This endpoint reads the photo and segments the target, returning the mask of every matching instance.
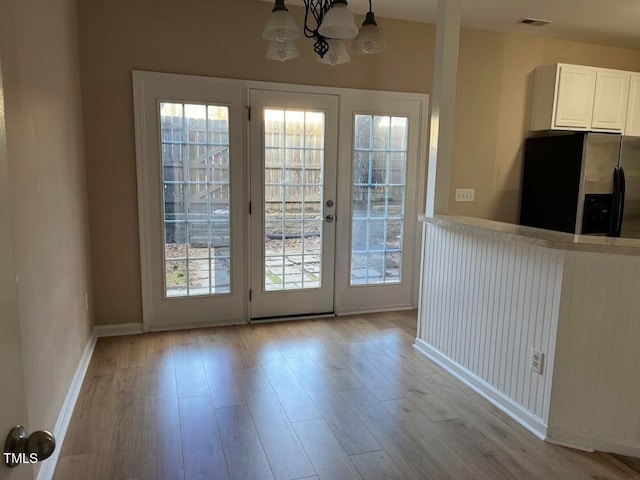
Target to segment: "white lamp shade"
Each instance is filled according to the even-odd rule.
[[[322,23],[319,28],[319,34],[326,38],[337,39],[352,38],[358,36],[358,29],[355,22],[353,14],[349,11],[346,4],[342,3],[335,3],[323,18]]]
[[[270,60],[278,60],[284,62],[284,61],[296,58],[300,55],[300,53],[296,45],[293,41],[283,42],[271,41],[266,54],[266,58]]]
[[[294,40],[300,37],[300,31],[291,13],[285,10],[278,10],[272,12],[263,31],[263,38],[270,41],[281,42],[286,42]]]
[[[352,48],[359,52],[367,54],[374,54],[382,52],[386,49],[386,43],[378,27],[373,24],[366,24],[361,27],[360,32],[353,42]]]
[[[324,64],[337,65],[349,62],[350,58],[345,45],[343,41],[338,39],[327,39],[328,44],[329,48],[328,52],[323,57],[317,56],[317,61]]]

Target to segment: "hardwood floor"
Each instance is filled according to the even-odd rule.
[[[465,479],[610,480],[636,478],[631,470],[605,455],[586,453],[544,443],[412,348],[417,317],[415,311],[161,333],[99,339],[67,433],[54,479],[58,480],[263,479]]]

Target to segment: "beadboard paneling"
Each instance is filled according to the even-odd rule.
[[[599,449],[608,448],[602,442],[623,453],[617,445],[633,449],[625,451],[637,455],[640,448],[640,257],[573,252],[566,252],[565,269],[557,341],[556,366],[553,378],[552,408],[549,420],[549,434],[552,439]]]
[[[430,346],[489,384],[539,418],[546,424],[548,419],[551,379],[553,369],[556,331],[562,283],[563,253],[544,248],[499,240],[485,236],[452,231],[433,225],[426,225],[419,319],[420,323],[419,338]],[[533,346],[546,354],[543,375],[534,374],[528,367]]]

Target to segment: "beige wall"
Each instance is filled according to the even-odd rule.
[[[271,4],[252,0],[170,0],[83,0],[79,6],[79,22],[94,278],[96,324],[141,322],[141,301],[131,74],[133,69],[269,81],[429,93],[431,88],[435,31],[434,25],[379,19],[390,48],[383,55],[366,57],[353,54],[351,63],[333,68],[317,64],[311,55],[312,41],[303,39],[298,42],[302,52],[300,59],[282,64],[265,60],[266,43],[261,38],[261,31],[271,8]],[[451,204],[451,212],[506,221],[517,221],[522,141],[525,135],[531,84],[530,73],[536,66],[559,61],[640,70],[640,52],[556,40],[463,29],[461,37],[451,198],[456,188],[476,188],[476,202],[472,204]],[[301,8],[291,7],[291,11],[301,19]]]
[[[369,57],[353,55],[350,64],[334,67],[318,64],[312,56],[312,41],[304,39],[298,42],[303,54],[294,61],[283,63],[269,61],[264,58],[267,44],[260,36],[272,5],[254,0],[133,0],[129,1],[85,0],[79,3],[79,23],[92,241],[96,324],[140,322],[142,318],[139,255],[131,69],[317,85],[422,92],[429,91],[432,74],[434,39],[434,26],[407,22],[385,21],[384,25],[390,53]],[[301,20],[301,8],[290,8]],[[393,55],[398,51],[404,51],[403,56]]]
[[[0,3],[0,52],[4,81],[11,218],[16,272],[18,280],[17,289],[29,423],[32,429],[53,429],[71,381],[92,328],[91,314],[84,309],[84,293],[91,289],[87,202],[77,38],[76,0],[7,0]]]
[[[453,213],[514,223],[518,222],[523,140],[527,136],[532,87],[532,72],[538,66],[562,62],[636,71],[640,71],[640,51],[635,51],[546,38],[465,29],[461,36],[454,139],[454,157],[452,170],[450,211]],[[455,188],[476,188],[476,199],[474,203],[453,203]]]

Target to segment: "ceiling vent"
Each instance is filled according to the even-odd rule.
[[[552,21],[547,20],[532,18],[528,17],[523,19],[518,23],[520,23],[533,26],[541,27],[549,24]]]

